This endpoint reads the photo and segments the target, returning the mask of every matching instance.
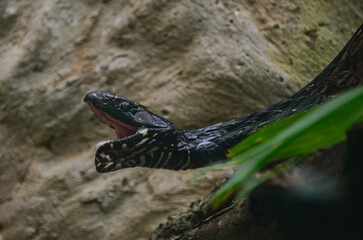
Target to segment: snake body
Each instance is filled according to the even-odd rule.
[[[271,106],[240,118],[197,129],[177,129],[173,123],[162,117],[149,111],[146,107],[115,94],[104,92],[91,92],[86,95],[84,100],[99,119],[103,122],[116,130],[117,139],[103,142],[99,144],[95,156],[95,163],[97,172],[107,172],[125,168],[136,167],[161,168],[175,170],[182,170],[201,167],[226,158],[227,151],[234,145],[265,125],[309,108],[320,102],[320,98],[328,93],[322,93],[324,86],[314,86],[316,81],[312,82],[295,94]]]
[[[125,98],[106,92],[90,92],[83,99],[99,119],[103,122],[116,130],[117,139],[103,142],[97,145],[95,157],[96,171],[101,172],[107,172],[130,167],[139,167],[160,168],[176,170],[187,169],[202,167],[213,162],[225,159],[228,149],[265,125],[304,110],[321,103],[335,95],[362,84],[361,52],[362,46],[362,25],[334,59],[317,77],[295,94],[277,103],[248,115],[225,122],[197,129],[185,130],[176,128],[173,123],[149,111],[146,107]]]

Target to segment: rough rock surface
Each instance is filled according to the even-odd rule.
[[[361,143],[363,136],[363,123],[354,125],[347,133],[347,141],[336,145],[317,150],[290,169],[285,169],[280,180],[276,176],[256,188],[241,201],[236,201],[232,196],[215,210],[208,203],[213,193],[208,194],[203,200],[196,203],[187,211],[170,216],[165,224],[160,225],[154,232],[151,239],[181,239],[206,239],[210,240],[229,239],[345,239],[360,239],[363,233],[363,223],[361,219],[363,212],[363,207],[361,203],[362,194],[359,190],[362,179],[363,166],[362,162],[363,154]],[[296,94],[292,98],[298,95],[306,100],[313,95],[319,94],[314,104],[321,104],[335,96],[363,84],[363,25],[361,25],[344,47],[329,65],[312,81]],[[263,172],[267,173],[279,163],[274,162],[264,167],[255,177],[263,179]],[[286,166],[292,159],[280,163]],[[253,118],[258,111],[248,116]],[[276,104],[267,108],[275,108]]]
[[[233,2],[229,1],[97,1],[93,0],[73,1],[60,0],[44,1],[5,1],[0,1],[0,233],[0,239],[147,239],[155,227],[171,213],[183,210],[193,201],[204,196],[225,173],[210,175],[194,185],[187,183],[194,171],[178,172],[144,169],[130,169],[107,174],[96,174],[93,164],[95,142],[112,137],[115,133],[101,124],[81,101],[86,92],[94,90],[110,91],[139,102],[174,122],[180,128],[199,127],[245,114],[272,103],[292,93],[311,79],[311,75],[320,71],[340,49],[360,23],[363,14],[361,1],[301,4],[298,0],[279,4],[260,1]],[[318,50],[327,54],[316,60],[311,53]]]

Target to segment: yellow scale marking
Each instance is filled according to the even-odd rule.
[[[145,138],[138,143],[135,145],[138,146],[144,144],[149,138]]]
[[[145,156],[141,155],[143,156],[140,156],[140,166],[144,166],[146,164],[146,160]]]
[[[169,151],[168,156],[164,163],[161,167],[162,168],[167,165],[172,156],[172,153],[170,152]]]
[[[147,129],[143,129],[139,131],[140,134],[144,136],[146,136],[148,131]]]
[[[164,152],[161,152],[160,158],[159,158],[157,162],[154,166],[158,166],[160,162],[163,158],[164,154]]]
[[[179,169],[186,169],[190,164],[190,152],[188,149],[188,155],[187,162]]]
[[[106,169],[110,167],[111,165],[112,167],[112,163],[110,162],[106,164],[104,168]]]

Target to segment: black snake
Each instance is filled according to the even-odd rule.
[[[116,130],[117,139],[103,142],[98,144],[95,156],[96,171],[101,172],[107,172],[130,167],[138,167],[160,168],[178,170],[202,167],[216,161],[225,159],[228,149],[262,127],[270,123],[286,117],[298,112],[306,110],[341,92],[362,84],[362,53],[361,49],[362,43],[361,34],[363,30],[362,25],[339,54],[335,58],[315,79],[295,94],[277,103],[249,115],[203,128],[187,130],[177,129],[173,123],[149,111],[146,107],[122,97],[106,92],[90,92],[83,98],[98,118],[103,122]]]
[[[227,150],[240,141],[255,131],[270,123],[311,107],[323,101],[329,94],[329,90],[318,81],[318,77],[294,95],[266,108],[243,117],[201,128],[188,130],[177,129],[173,123],[160,116],[151,112],[144,106],[114,94],[105,92],[90,92],[84,97],[84,101],[88,104],[97,117],[103,122],[116,130],[117,139],[98,143],[95,159],[96,168],[98,172],[107,172],[130,167],[143,167],[181,170],[202,167],[219,160],[225,159]]]

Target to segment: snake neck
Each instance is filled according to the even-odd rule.
[[[220,123],[203,128],[187,130],[177,130],[177,145],[175,155],[179,156],[181,166],[177,165],[176,168],[182,169],[191,168],[198,168],[214,162],[226,159],[226,154],[230,148],[248,136],[262,127],[268,124],[291,115],[297,112],[306,110],[313,106],[317,103],[318,95],[314,94],[309,96],[300,96],[297,94],[289,98],[283,100],[269,107],[243,117]]]

